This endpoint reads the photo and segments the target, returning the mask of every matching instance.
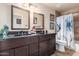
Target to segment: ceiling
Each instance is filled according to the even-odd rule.
[[[64,12],[70,9],[77,7],[79,7],[79,3],[38,3],[48,8],[56,10],[60,12]]]

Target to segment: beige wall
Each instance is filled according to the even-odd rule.
[[[10,6],[5,4],[0,4],[0,27],[1,29],[3,25],[6,24],[9,26],[10,29],[10,25],[11,21],[10,23],[11,19],[11,15]]]
[[[76,7],[73,9],[71,9],[67,11],[61,13],[62,15],[65,14],[71,14],[77,12],[79,12],[79,8],[77,7],[76,9]]]
[[[29,10],[30,10],[30,30],[34,24],[33,23],[33,12],[44,14],[44,27],[46,31],[47,29],[49,33],[54,33],[55,32],[55,28],[54,30],[50,30],[49,26],[51,26],[49,24],[50,18],[49,14],[50,16],[50,12],[51,14],[55,14],[55,11],[53,10],[51,10],[42,6],[38,5],[37,6],[39,7],[33,7],[33,6],[29,8],[28,6],[27,8],[21,5],[17,4],[12,4],[22,8]],[[3,24],[7,24],[9,26],[10,30],[11,31],[12,31],[11,28],[11,5],[9,4],[0,4],[0,26],[1,28]]]

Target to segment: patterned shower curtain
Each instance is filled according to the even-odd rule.
[[[58,40],[63,40],[63,32],[62,34],[63,30],[63,16],[59,16],[61,17],[57,17],[56,22],[56,33],[57,31],[56,38]]]
[[[63,27],[64,31],[64,40],[65,40],[67,45],[66,46],[67,48],[75,50],[73,49],[75,49],[74,36],[74,23],[72,14],[68,15],[66,15],[65,14],[63,23],[64,29]]]
[[[66,15],[58,17],[57,16],[56,23],[56,27],[57,31],[56,40],[59,40],[67,42],[66,43],[65,47],[70,48],[68,49],[73,49],[74,50],[75,49],[74,38],[74,26],[73,17],[71,13],[70,15]]]

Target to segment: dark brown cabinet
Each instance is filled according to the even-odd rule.
[[[49,55],[53,53],[55,50],[55,48],[56,50],[55,45],[53,38],[52,40],[48,40],[48,53]]]
[[[28,55],[31,56],[38,56],[38,36],[36,37],[37,36],[32,36],[28,38],[29,42],[28,47],[28,52],[29,50]]]
[[[10,50],[5,50],[0,52],[0,56],[14,56],[14,49],[8,49]]]
[[[22,46],[24,47],[15,48],[15,56],[27,56],[28,54],[28,46]]]
[[[48,55],[52,55],[50,54],[54,53],[55,49],[56,51],[55,44],[55,35],[46,35],[42,38],[43,37],[40,37],[39,42],[39,55],[43,56]]]
[[[55,52],[56,49],[55,44],[55,34],[43,34],[45,35],[40,35],[30,36],[15,38],[8,39],[6,40],[0,41],[0,55],[3,56],[46,56],[50,55]]]
[[[48,45],[48,41],[43,41],[39,43],[39,55],[42,56],[47,55]]]
[[[35,43],[35,42],[29,45],[29,56],[38,56],[38,43]]]

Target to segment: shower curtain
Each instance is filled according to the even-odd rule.
[[[74,37],[74,26],[73,17],[71,13],[70,15],[66,15],[58,17],[57,16],[56,23],[57,24],[56,27],[57,31],[56,40],[61,40],[63,43],[65,41],[66,42],[65,47],[71,49],[75,50]]]
[[[58,40],[63,40],[63,32],[62,34],[63,30],[63,16],[59,16],[61,17],[57,17],[56,22],[56,33],[57,31],[56,38]]]

